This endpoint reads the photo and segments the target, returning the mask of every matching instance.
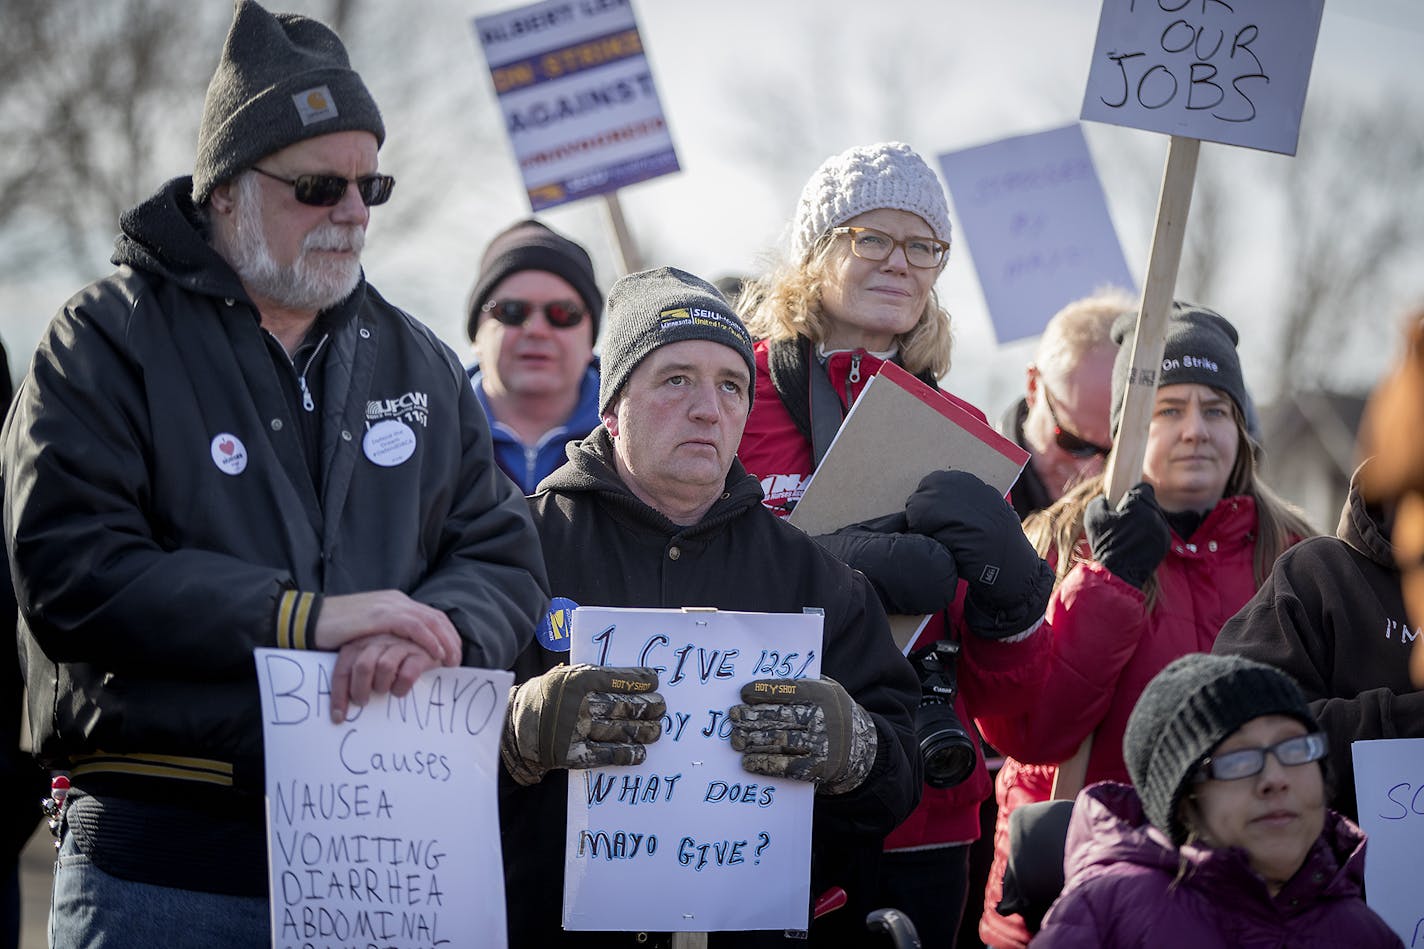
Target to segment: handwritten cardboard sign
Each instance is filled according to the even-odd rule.
[[[261,693],[264,734],[273,946],[282,949],[316,946],[377,945],[399,949],[446,945],[506,946],[506,929],[496,790],[499,735],[512,673],[468,668],[430,670],[404,700],[382,695],[339,726],[329,720],[329,691],[334,653],[257,649],[255,655]]]
[[[1136,0],[1104,0],[1081,114],[1082,118],[1186,137],[1294,155],[1324,0]]]
[[[1134,288],[1080,124],[1002,140],[940,155],[939,162],[949,188],[1000,343],[1038,335],[1059,308],[1108,284],[1130,290]]]
[[[1368,905],[1398,934],[1406,946],[1424,945],[1424,890],[1419,881],[1419,854],[1424,851],[1424,739],[1392,739],[1355,742],[1351,744],[1360,825],[1369,838],[1366,851],[1365,884]]]
[[[823,628],[821,614],[762,614],[708,611],[643,610],[579,607],[573,614],[571,663],[657,667],[668,708],[661,739],[650,746],[644,765],[570,772],[563,926],[570,930],[640,930],[694,932],[807,928],[813,784],[746,773],[729,742],[728,708],[740,702],[740,686],[753,679],[818,677],[820,670]]]
[[[677,171],[679,166],[629,0],[550,0],[474,19],[473,26],[487,60],[507,132],[534,211],[590,196],[607,193],[633,183]]]

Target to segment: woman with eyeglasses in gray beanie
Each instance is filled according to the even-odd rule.
[[[895,362],[934,388],[950,367],[951,321],[933,289],[950,256],[951,230],[945,194],[932,169],[907,144],[882,143],[852,148],[827,159],[806,183],[790,228],[790,251],[782,267],[745,288],[738,303],[756,342],[755,402],[737,455],[762,484],[767,506],[778,515],[789,515],[855,399],[883,363]],[[959,646],[953,711],[967,729],[978,710],[1008,710],[1028,701],[1044,670],[1042,619],[1052,574],[1026,541],[1013,510],[997,491],[964,471],[938,471],[925,478],[900,513],[816,538],[831,553],[868,576],[891,614],[933,614],[915,644],[916,654],[948,639]],[[870,836],[843,886],[867,908],[893,906],[908,914],[927,947],[953,946],[967,897],[969,845],[979,836],[978,808],[991,786],[978,741],[966,737],[962,754],[943,769],[936,757],[927,758],[920,806],[882,844]],[[980,410],[942,392],[943,397],[983,420]]]
[[[1036,947],[1185,947],[1204,949],[1260,945],[1296,947],[1397,947],[1402,941],[1362,900],[1365,836],[1350,820],[1326,808],[1323,772],[1329,745],[1295,681],[1276,668],[1242,658],[1191,654],[1174,661],[1148,683],[1128,721],[1121,749],[1135,786],[1110,781],[1092,785],[1079,794],[1069,826],[1065,850],[1066,885],[1032,944]]]

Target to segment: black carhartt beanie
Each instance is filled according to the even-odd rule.
[[[1199,764],[1227,737],[1254,718],[1272,714],[1294,717],[1312,732],[1320,730],[1297,684],[1283,671],[1242,657],[1196,653],[1177,658],[1147,684],[1128,720],[1123,737],[1123,752],[1126,765],[1150,821],[1181,847],[1188,833],[1177,811]]]
[[[562,278],[577,291],[591,318],[593,339],[597,342],[604,299],[597,284],[590,255],[582,246],[533,219],[527,219],[511,226],[492,238],[481,259],[480,272],[467,303],[467,336],[473,342],[482,308],[490,298],[495,288],[508,277],[522,271],[544,271]]]
[[[1165,346],[1157,387],[1185,383],[1199,383],[1225,392],[1232,398],[1243,417],[1249,417],[1249,401],[1236,348],[1240,337],[1233,325],[1214,311],[1189,303],[1176,301],[1167,320]],[[1111,329],[1112,339],[1119,345],[1112,376],[1112,431],[1116,434],[1122,413],[1135,337],[1137,313],[1132,311],[1118,318]]]
[[[374,133],[379,147],[385,134],[380,112],[358,74],[351,69],[345,48],[334,32],[319,21],[295,14],[272,14],[251,0],[238,0],[219,64],[206,93],[193,178],[193,202],[199,206],[206,202],[214,188],[273,153],[305,139],[335,132],[359,130]]]
[[[629,274],[619,279],[610,290],[607,312],[608,324],[602,348],[599,413],[605,413],[640,362],[659,347],[686,340],[711,340],[733,349],[744,359],[749,373],[748,404],[750,409],[756,375],[752,339],[742,322],[720,292],[709,283],[685,271],[666,267]]]

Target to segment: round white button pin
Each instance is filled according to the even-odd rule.
[[[241,474],[247,466],[248,458],[244,443],[236,436],[229,433],[221,433],[213,438],[210,445],[211,458],[218,469],[227,475],[234,476]]]
[[[398,466],[410,458],[416,448],[416,437],[414,431],[404,422],[394,419],[386,419],[376,423],[369,428],[363,438],[363,452],[370,461],[379,466],[388,467]]]

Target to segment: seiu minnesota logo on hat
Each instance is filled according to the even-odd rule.
[[[735,321],[716,311],[703,308],[692,308],[684,307],[661,311],[659,315],[659,330],[663,332],[676,328],[697,326],[713,328],[729,333],[739,338],[749,338],[743,328]]]
[[[292,99],[304,126],[329,119],[336,118],[339,114],[328,87],[323,85],[293,94]]]

